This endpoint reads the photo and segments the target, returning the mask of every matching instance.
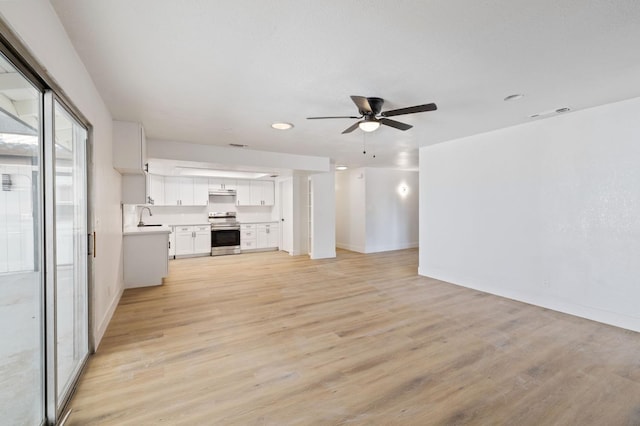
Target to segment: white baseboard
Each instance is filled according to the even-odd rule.
[[[547,295],[539,295],[531,294],[519,291],[511,291],[475,283],[465,282],[461,284],[463,280],[444,274],[434,273],[434,271],[427,273],[424,269],[419,267],[418,272],[419,275],[435,279],[459,286],[483,292],[548,309],[582,318],[618,327],[638,332],[640,332],[640,318],[598,308],[599,307],[581,305],[564,300],[559,300]]]
[[[94,330],[94,350],[97,350],[100,343],[113,316],[121,298],[123,294],[124,288],[120,288],[116,295],[110,304],[105,314],[102,319],[98,325]]]

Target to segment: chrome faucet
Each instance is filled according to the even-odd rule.
[[[144,222],[142,220],[142,215],[145,209],[148,210],[149,214],[149,216],[152,216],[152,213],[149,207],[147,206],[145,206],[141,208],[139,219],[138,227],[144,226]]]

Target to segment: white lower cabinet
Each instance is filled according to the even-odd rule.
[[[168,275],[168,259],[166,254],[169,233],[165,232],[156,232],[151,233],[128,235],[124,235],[123,241],[124,255],[124,280],[125,288],[130,288],[152,286],[162,284],[162,278]]]
[[[193,227],[195,228],[194,232],[194,253],[197,254],[211,253],[211,225],[198,225]]]
[[[279,248],[279,227],[277,223],[269,224],[257,224],[257,248]]]
[[[211,242],[210,225],[189,225],[185,226],[175,226],[175,256],[184,256],[206,254],[210,254],[211,250]]]
[[[278,249],[279,245],[279,226],[277,222],[273,222],[271,223],[255,223],[241,224],[241,250],[245,251],[256,250],[269,250]]]
[[[241,243],[241,250],[251,250],[257,248],[256,229],[256,224],[241,224],[241,235],[240,239]]]

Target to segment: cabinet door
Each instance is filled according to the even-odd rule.
[[[207,253],[211,252],[211,227],[208,225],[204,226],[195,226],[194,253]]]
[[[250,204],[256,206],[262,205],[263,185],[263,181],[250,181]]]
[[[164,178],[163,176],[148,174],[147,177],[148,182],[147,187],[148,192],[147,203],[158,206],[165,205],[164,196]]]
[[[133,122],[113,121],[113,166],[122,173],[137,174],[143,174],[145,171],[146,157],[146,140],[143,128],[140,123]]]
[[[274,185],[273,181],[259,181],[251,181],[251,205],[262,206],[273,206],[275,199],[274,189]]]
[[[209,190],[209,180],[206,178],[193,178],[194,201],[194,205],[203,206],[208,205],[209,195],[208,196]]]
[[[263,205],[268,206],[273,206],[275,203],[275,196],[274,181],[262,181],[262,197]]]
[[[242,206],[246,206],[251,205],[251,181],[247,180],[237,180],[237,195],[236,197],[237,205]]]
[[[271,248],[278,247],[279,243],[278,226],[273,224],[259,224],[257,232],[257,244],[258,248]]]
[[[278,225],[270,225],[268,229],[268,243],[267,241],[268,247],[274,248],[272,247],[278,248],[279,246],[279,229]]]
[[[175,252],[176,256],[194,254],[194,232],[192,226],[177,226],[175,234],[176,235]]]
[[[259,226],[258,228],[256,240],[256,247],[260,249],[269,247],[268,242],[268,236],[267,229],[263,226]]]
[[[179,193],[180,205],[195,205],[194,186],[194,180],[191,178],[181,177],[183,178],[179,178]]]
[[[223,179],[221,178],[209,178],[208,182],[209,186],[209,189],[213,191],[223,189]]]
[[[179,205],[180,196],[179,191],[179,178],[173,177],[164,177],[164,197],[165,205]]]

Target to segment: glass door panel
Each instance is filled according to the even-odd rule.
[[[54,100],[54,127],[55,147],[54,151],[55,193],[56,281],[55,291],[56,363],[57,410],[63,404],[88,354],[88,269],[87,224],[86,151],[87,131],[58,102]]]
[[[42,165],[42,140],[40,131],[42,94],[0,53],[0,77],[3,83],[0,87],[0,173],[1,177],[0,202],[0,423],[11,425],[40,425],[44,418],[44,362],[43,265],[41,245],[43,222],[40,203],[43,198],[41,181]]]

